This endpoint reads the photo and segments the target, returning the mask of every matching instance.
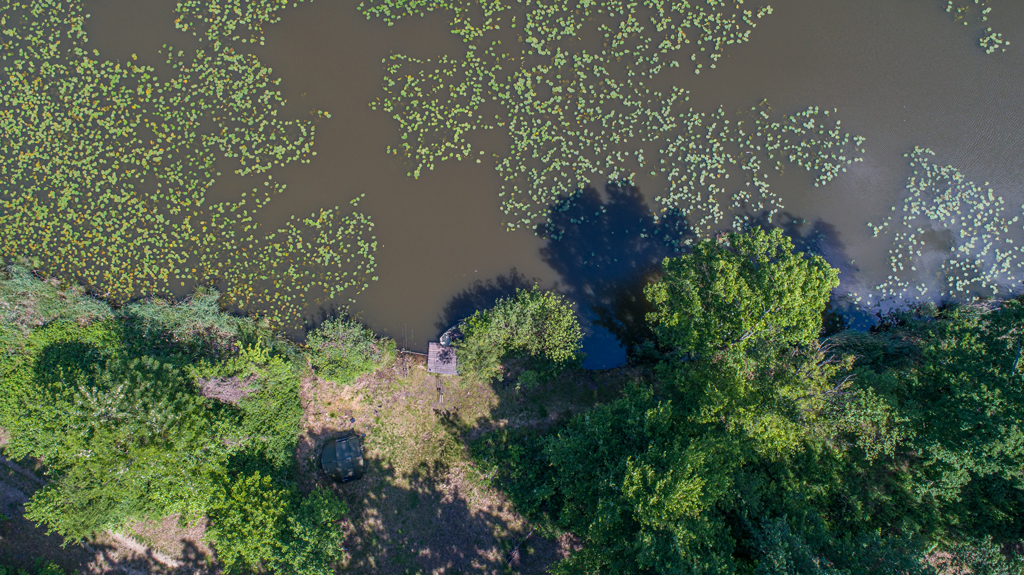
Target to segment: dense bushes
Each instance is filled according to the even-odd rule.
[[[57,373],[48,373],[37,359],[33,389],[27,393],[18,420],[3,422],[11,436],[9,451],[13,457],[35,456],[47,464],[52,480],[26,504],[26,516],[71,539],[81,539],[102,528],[117,526],[130,518],[177,513],[194,518],[204,513],[209,494],[211,473],[223,468],[230,452],[222,441],[229,435],[210,401],[193,393],[177,368],[149,357],[126,359],[116,357],[91,365],[92,373],[67,363],[52,366]],[[83,355],[61,361],[87,361],[92,350],[79,349]],[[75,341],[63,341],[54,345],[80,348]]]
[[[989,306],[968,305],[893,314],[872,334],[845,334],[819,344],[820,314],[835,277],[815,259],[789,255],[792,247],[777,236],[755,232],[746,238],[731,235],[724,245],[706,242],[689,255],[666,261],[667,274],[652,289],[660,348],[666,350],[653,378],[630,386],[622,397],[545,431],[491,432],[471,445],[479,463],[532,519],[582,535],[585,547],[553,568],[553,573],[722,573],[783,574],[936,573],[936,565],[961,574],[1024,574],[1018,546],[1024,535],[1024,474],[1020,461],[1024,450],[1024,382],[1018,351],[1024,335],[1024,304],[1015,300]],[[743,245],[770,246],[773,256],[754,265],[736,264]]]
[[[210,509],[210,525],[208,536],[217,543],[218,557],[228,573],[270,569],[278,573],[301,575],[314,575],[323,572],[323,567],[343,557],[341,534],[335,526],[347,511],[344,504],[326,490],[318,488],[308,498],[302,499],[296,490],[277,487],[271,479],[256,472],[250,475],[240,475],[230,481],[225,479],[215,492]]]
[[[14,458],[35,457],[44,463],[50,481],[26,504],[26,517],[74,541],[106,529],[117,529],[131,519],[181,514],[187,520],[210,517],[209,539],[228,565],[265,566],[281,573],[329,573],[340,549],[334,524],[345,510],[332,494],[323,491],[303,500],[295,484],[294,455],[302,414],[298,387],[308,368],[301,352],[258,322],[221,313],[214,292],[200,292],[181,304],[153,300],[130,305],[115,311],[76,292],[36,278],[22,267],[10,267],[0,275],[0,314],[4,359],[0,364],[0,425],[10,434],[5,453]],[[267,527],[263,516],[247,508],[239,509],[241,488],[225,490],[224,485],[260,488],[283,498],[274,518],[282,536],[271,549],[249,535]],[[250,547],[239,547],[239,534],[246,534]],[[267,497],[250,503],[265,507]],[[255,487],[246,482],[258,476]]]
[[[460,372],[484,380],[498,377],[502,370],[502,364],[512,359],[524,360],[525,380],[534,385],[553,376],[568,367],[576,365],[582,360],[580,353],[582,332],[571,306],[559,295],[535,287],[531,290],[518,289],[515,296],[498,300],[493,308],[475,313],[461,327],[462,339],[455,342],[458,352]]]
[[[66,575],[66,572],[57,565],[53,563],[48,563],[43,560],[36,560],[34,568],[30,570],[16,569],[0,565],[0,575]]]
[[[310,363],[318,377],[344,385],[350,383],[363,374],[370,373],[394,361],[396,354],[396,346],[394,340],[377,338],[373,332],[352,318],[326,320],[320,327],[308,335],[306,345]]]

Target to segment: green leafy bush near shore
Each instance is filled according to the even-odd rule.
[[[315,373],[322,378],[343,385],[349,384],[361,375],[372,372],[393,362],[396,356],[396,344],[392,339],[378,338],[372,331],[352,318],[327,320],[307,336],[306,350]]]
[[[580,355],[582,332],[571,305],[561,296],[535,287],[530,290],[519,289],[515,296],[498,300],[492,309],[477,312],[461,326],[462,338],[453,344],[457,347],[460,372],[485,381],[500,376],[503,364],[513,359],[522,361],[529,374],[528,378],[536,384],[552,377],[568,367],[578,365],[582,359]]]

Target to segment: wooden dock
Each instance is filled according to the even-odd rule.
[[[431,373],[450,375],[457,375],[457,360],[455,348],[450,346],[444,346],[437,342],[430,342],[428,346],[427,371]]]

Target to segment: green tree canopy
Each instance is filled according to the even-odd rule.
[[[719,240],[704,240],[695,246],[692,254],[664,260],[662,280],[647,287],[646,294],[657,309],[649,319],[654,324],[659,340],[666,346],[684,353],[704,354],[729,346],[744,346],[759,340],[790,344],[806,344],[817,338],[821,330],[821,313],[833,289],[838,285],[838,271],[832,268],[819,256],[805,257],[804,253],[793,253],[793,243],[777,229],[768,232],[756,228],[745,234],[733,233]]]
[[[563,297],[535,286],[532,290],[519,289],[515,296],[498,300],[492,309],[477,312],[467,320],[461,329],[464,338],[454,344],[458,347],[460,369],[484,379],[498,376],[504,361],[514,358],[527,359],[528,368],[543,372],[550,376],[580,360],[582,331],[572,307]]]
[[[554,573],[679,574],[714,573],[775,574],[936,574],[938,565],[956,572],[1022,574],[1021,556],[1003,554],[1024,537],[1022,463],[1024,459],[1024,375],[1019,364],[1024,331],[1024,306],[1019,301],[920,309],[888,315],[872,333],[847,333],[819,342],[820,316],[836,276],[819,258],[803,259],[781,235],[754,230],[747,236],[730,236],[726,243],[704,242],[693,254],[665,262],[666,278],[651,288],[662,345],[690,354],[666,354],[651,376],[631,384],[621,398],[581,413],[550,431],[493,434],[474,445],[519,508],[583,537],[585,547],[553,568]]]
[[[265,324],[221,312],[214,292],[201,292],[183,302],[144,301],[116,309],[52,282],[42,281],[23,268],[11,268],[0,276],[0,317],[12,321],[0,324],[0,426],[10,435],[3,453],[11,458],[33,457],[42,462],[50,481],[26,503],[26,516],[74,542],[107,529],[119,529],[128,521],[180,513],[187,521],[206,515],[211,519],[210,539],[224,565],[234,568],[264,567],[279,573],[309,575],[330,574],[343,549],[337,523],[346,508],[327,490],[303,497],[295,484],[295,449],[302,412],[298,386],[309,367],[294,345],[273,334]]]

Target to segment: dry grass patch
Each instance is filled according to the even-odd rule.
[[[350,386],[340,387],[328,382],[310,380],[303,383],[304,427],[298,450],[302,487],[308,490],[317,485],[329,485],[351,508],[345,525],[349,555],[345,570],[386,574],[501,573],[543,573],[548,566],[579,547],[577,538],[567,534],[555,541],[531,535],[532,525],[518,513],[505,495],[492,487],[471,460],[465,441],[499,428],[548,425],[564,413],[578,411],[614,396],[625,381],[636,375],[624,369],[603,373],[581,372],[530,396],[522,396],[511,386],[481,384],[427,373],[423,357],[401,353],[395,366],[360,379]],[[348,428],[364,434],[364,451],[369,471],[362,480],[336,486],[324,478],[316,459],[323,444]],[[509,553],[520,543],[519,553],[510,558]]]
[[[214,559],[214,553],[211,547],[203,541],[207,522],[205,518],[192,524],[180,525],[180,515],[172,515],[159,520],[136,521],[128,526],[125,533],[158,552],[196,569],[204,567],[212,563]]]

